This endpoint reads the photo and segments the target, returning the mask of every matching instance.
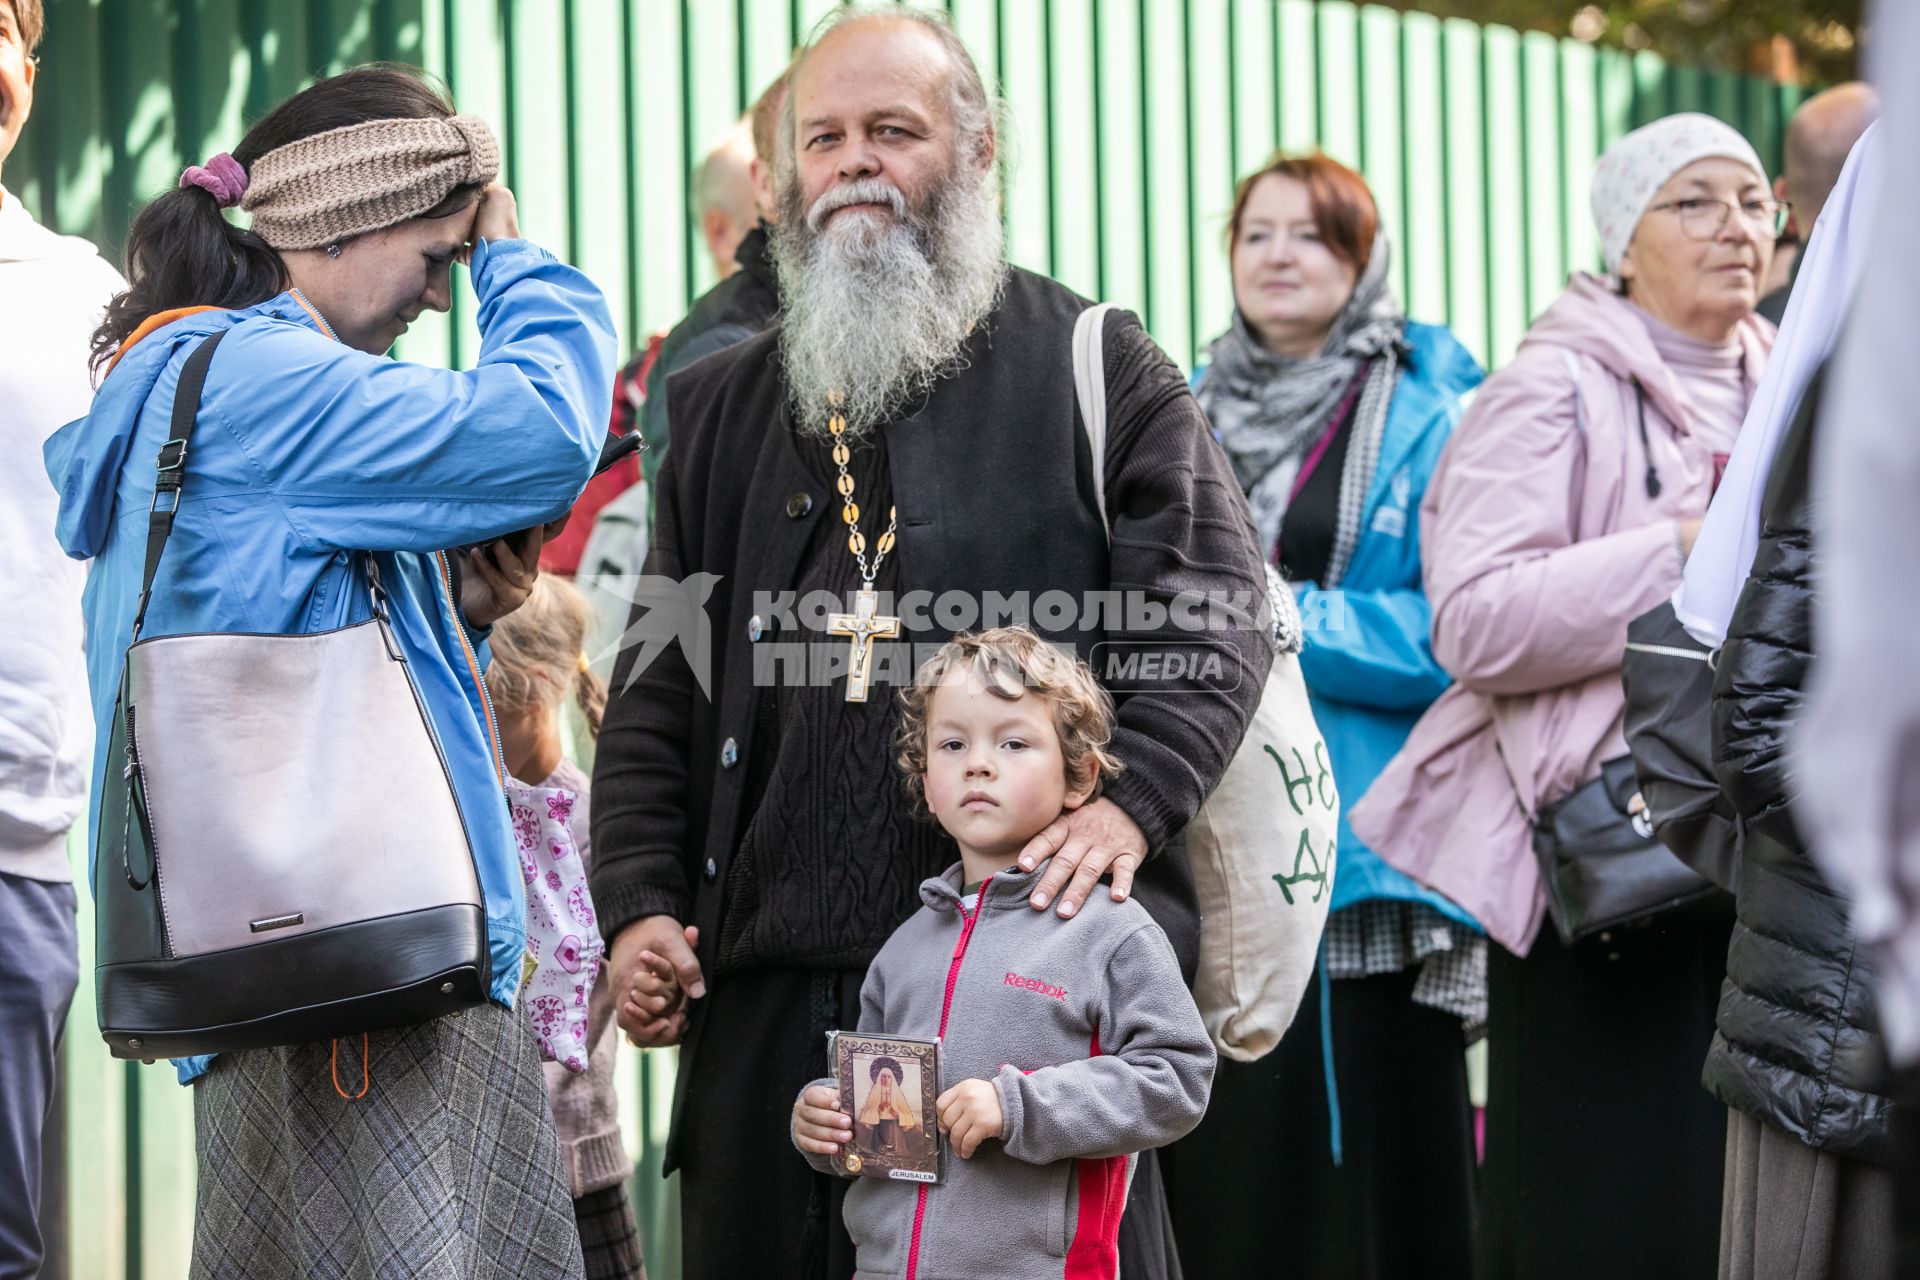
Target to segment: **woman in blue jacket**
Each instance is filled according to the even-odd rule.
[[[1387,286],[1389,250],[1372,195],[1360,174],[1317,154],[1277,158],[1239,184],[1229,231],[1236,309],[1231,329],[1214,343],[1195,389],[1245,491],[1264,549],[1300,599],[1305,630],[1301,666],[1341,797],[1357,800],[1448,681],[1429,649],[1429,607],[1422,593],[1417,514],[1429,475],[1481,369],[1447,329],[1408,322]],[[1177,1239],[1189,1275],[1252,1275],[1270,1269],[1275,1229],[1285,1234],[1288,1272],[1319,1277],[1467,1276],[1471,1271],[1473,1138],[1462,1049],[1485,1020],[1485,940],[1467,913],[1389,868],[1356,840],[1342,812],[1331,911],[1314,987],[1278,1049],[1256,1064],[1221,1063],[1206,1121],[1178,1146],[1170,1184]]]
[[[206,377],[183,493],[144,625],[145,637],[202,632],[317,633],[367,620],[370,592],[356,553],[371,552],[387,590],[390,620],[442,750],[475,857],[488,923],[491,1002],[405,1029],[359,1039],[256,1050],[176,1064],[194,1088],[199,1174],[195,1275],[578,1276],[581,1251],[531,1032],[512,1011],[525,947],[523,886],[503,790],[498,737],[484,683],[488,628],[531,591],[543,524],[562,518],[590,476],[609,403],[615,337],[602,295],[579,273],[521,238],[491,132],[410,69],[372,66],[321,81],[264,115],[233,152],[193,168],[135,219],[126,251],[130,289],[112,304],[94,345],[104,377],[91,412],[48,442],[46,464],[61,499],[57,534],[71,556],[94,559],[84,600],[97,739],[93,795],[100,796],[111,717],[139,590],[158,456],[185,358],[211,334],[226,331]],[[483,339],[477,368],[459,373],[400,363],[383,354],[421,311],[448,309],[454,261],[470,269]],[[222,215],[236,204],[254,216],[244,231]],[[502,536],[532,529],[516,552]]]

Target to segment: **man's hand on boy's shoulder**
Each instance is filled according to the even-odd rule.
[[[1028,872],[1049,856],[1053,859],[1030,897],[1030,906],[1041,911],[1059,894],[1058,916],[1065,918],[1075,915],[1102,876],[1112,874],[1111,896],[1115,902],[1125,901],[1148,849],[1145,834],[1121,806],[1105,796],[1063,814],[1033,838],[1019,854],[1018,865]]]
[[[795,1101],[791,1125],[795,1143],[802,1152],[827,1156],[838,1155],[841,1144],[850,1142],[852,1137],[851,1119],[839,1109],[838,1092],[830,1086],[815,1084],[804,1089]]]
[[[1004,1116],[997,1089],[991,1080],[966,1079],[943,1092],[935,1103],[939,1126],[947,1135],[956,1152],[964,1159],[970,1158],[985,1139],[1003,1137]]]

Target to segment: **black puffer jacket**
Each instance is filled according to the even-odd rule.
[[[1719,779],[1744,828],[1744,853],[1736,875],[1737,915],[1714,1037],[1703,1074],[1706,1085],[1723,1102],[1825,1152],[1886,1163],[1891,1159],[1885,1055],[1870,994],[1871,974],[1847,927],[1847,906],[1816,868],[1792,816],[1785,750],[1811,659],[1810,615],[1816,559],[1809,535],[1809,458],[1821,380],[1814,380],[1781,447],[1766,491],[1758,550],[1718,660],[1713,702],[1713,751]]]

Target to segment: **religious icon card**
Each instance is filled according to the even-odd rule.
[[[836,1032],[829,1035],[829,1057],[835,1068],[841,1109],[853,1118],[853,1141],[842,1149],[839,1164],[850,1175],[929,1183],[941,1180],[944,1144],[934,1103],[940,1092],[940,1056],[938,1040]]]

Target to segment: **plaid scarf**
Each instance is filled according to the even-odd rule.
[[[1264,549],[1273,552],[1302,461],[1329,428],[1345,392],[1364,367],[1367,376],[1355,414],[1342,475],[1339,519],[1326,587],[1338,584],[1352,555],[1390,401],[1404,349],[1405,315],[1386,283],[1390,251],[1384,231],[1378,234],[1366,269],[1332,326],[1321,355],[1303,359],[1276,354],[1259,344],[1236,307],[1231,328],[1208,348],[1209,365],[1196,393],[1247,497]]]

